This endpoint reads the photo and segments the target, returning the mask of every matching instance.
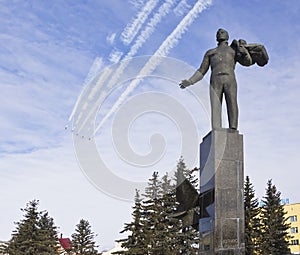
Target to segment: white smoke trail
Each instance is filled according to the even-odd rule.
[[[160,7],[158,11],[151,19],[148,23],[145,28],[138,37],[134,44],[124,58],[124,59],[128,58],[129,59],[134,56],[137,52],[143,45],[152,34],[155,30],[158,24],[162,21],[163,17],[167,15],[171,10],[172,7],[176,4],[176,0],[166,0],[164,4]],[[112,78],[109,82],[107,86],[109,88],[111,88],[118,80],[127,66],[129,65],[130,61],[124,61],[117,70],[114,74]]]
[[[130,4],[131,4],[136,8],[138,8],[145,3],[144,2],[143,0],[130,0],[130,2],[129,0]]]
[[[175,7],[174,12],[175,14],[179,16],[183,16],[185,12],[186,13],[187,13],[191,6],[185,1],[187,0],[183,0]]]
[[[141,33],[137,39],[135,43],[131,48],[126,57],[130,58],[131,57],[136,54],[138,50],[145,42],[151,35],[155,30],[158,24],[161,22],[162,18],[166,16],[170,11],[172,7],[176,4],[176,0],[166,0],[164,4],[158,9],[158,11],[151,19],[144,30]]]
[[[138,76],[135,80],[131,82],[127,88],[112,107],[108,113],[104,117],[99,124],[95,130],[95,134],[99,130],[109,117],[116,111],[126,98],[139,84],[142,78],[143,77],[150,74],[157,66],[159,64],[157,60],[157,56],[166,56],[169,52],[178,42],[181,38],[183,34],[187,31],[189,25],[191,25],[198,15],[210,5],[211,5],[212,0],[199,0],[171,33],[165,40],[154,54],[144,66],[141,70]]]
[[[166,39],[155,53],[154,55],[161,56],[166,56],[169,52],[178,42],[182,37],[182,36],[187,30],[189,25],[191,25],[200,13],[204,10],[211,4],[212,0],[199,0],[189,12],[182,20],[169,36]]]
[[[93,104],[92,110],[90,110],[87,116],[81,114],[76,120],[75,126],[78,127],[77,133],[78,132],[79,133],[87,122],[97,109],[99,105],[100,102],[104,99],[106,95],[105,91],[102,91],[99,96],[96,103]],[[87,98],[88,99],[83,101],[86,102],[91,102],[93,98],[98,92],[99,88],[103,85],[106,80],[110,77],[112,70],[111,68],[106,68],[102,73],[98,80],[96,84],[90,93]],[[84,120],[80,126],[79,125],[80,122],[82,117],[84,117]]]
[[[131,23],[126,26],[121,35],[122,38],[127,38],[124,40],[126,40],[130,43],[138,32],[143,24],[146,20],[159,1],[160,0],[152,0],[147,2],[147,3],[139,13],[138,13],[136,18]],[[73,118],[78,108],[78,107],[86,93],[88,93],[88,88],[87,84],[95,77],[97,71],[99,71],[99,62],[100,58],[96,58],[91,67],[88,74],[86,79],[83,85],[83,89],[74,106],[72,112],[69,117],[68,121],[70,122]],[[97,90],[99,89],[99,85],[103,85],[104,81],[100,76],[100,78],[98,82]],[[77,124],[80,120],[80,118],[77,118]],[[113,36],[113,40],[115,36],[115,34],[114,33]],[[90,95],[88,99],[91,99]],[[102,58],[101,60],[101,65],[102,63]]]
[[[87,91],[87,86],[86,86],[97,74],[103,65],[103,63],[102,58],[98,58],[98,56],[94,61],[88,73],[84,82],[83,89],[79,96],[71,113],[68,120],[70,122],[72,119],[77,109],[80,102],[84,95]]]
[[[129,24],[127,25],[121,35],[121,39],[125,45],[126,45],[130,44],[133,40],[152,11],[156,6],[159,2],[159,0],[149,0],[144,7],[137,15],[135,19]]]
[[[152,34],[155,30],[157,26],[167,14],[171,11],[172,7],[176,4],[177,0],[166,0],[164,4],[162,4],[158,10],[153,16],[148,23],[145,28],[140,34],[136,40],[134,44],[124,58],[125,59],[129,59],[134,56]],[[127,66],[129,65],[130,61],[125,61],[120,64],[118,69],[114,72],[105,88],[109,89],[112,88],[116,83],[124,71]],[[84,127],[90,117],[98,107],[100,102],[102,101],[106,94],[103,91],[92,108],[89,112],[85,119],[79,127],[79,132]],[[100,80],[93,89],[88,98],[90,100],[102,86],[103,80]]]

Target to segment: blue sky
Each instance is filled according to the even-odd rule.
[[[139,187],[156,169],[162,173],[171,172],[181,154],[187,157],[198,153],[197,145],[210,129],[207,107],[209,74],[197,85],[184,91],[177,88],[177,80],[187,78],[199,65],[206,50],[216,46],[215,35],[218,28],[222,27],[229,31],[230,40],[244,38],[248,43],[264,43],[270,57],[268,65],[262,68],[257,66],[245,67],[237,66],[238,98],[240,111],[239,130],[244,135],[245,159],[245,173],[252,179],[259,198],[263,195],[267,180],[271,178],[284,197],[295,203],[300,201],[298,185],[300,175],[298,170],[300,137],[298,129],[300,125],[298,99],[300,94],[299,81],[299,65],[300,28],[299,19],[300,4],[298,0],[245,1],[223,0],[202,1],[190,0],[124,0],[88,0],[18,1],[2,0],[0,6],[0,39],[1,43],[0,54],[1,105],[0,110],[0,151],[1,223],[0,240],[8,240],[14,227],[13,223],[22,217],[20,209],[30,200],[39,198],[41,209],[47,209],[65,236],[70,236],[81,218],[89,220],[98,236],[97,241],[102,249],[111,247],[124,223],[129,221],[131,202],[124,201],[133,195],[128,191],[122,198],[113,179],[105,184],[99,182],[104,171],[93,175],[83,161],[91,148],[85,136],[91,134],[89,127],[97,126],[129,86],[133,86],[134,77],[152,55],[161,53],[170,59],[164,60],[146,79],[137,83],[116,109],[99,128],[95,138],[97,152],[102,165],[121,180],[126,180],[133,187],[135,182]],[[96,83],[91,80],[94,76],[99,77],[106,69],[116,72],[120,62],[125,56],[135,57],[121,74],[121,83],[104,82],[93,93]],[[95,113],[90,118],[96,121],[78,130],[90,111]],[[194,144],[187,151],[183,150],[185,142]],[[197,159],[191,157],[190,167],[197,165]],[[162,136],[153,136],[152,145],[149,139],[155,132]],[[192,16],[191,11],[198,4],[198,8]],[[77,101],[79,106],[73,111]],[[158,156],[159,148],[164,148]],[[102,95],[102,101],[96,101]],[[79,144],[82,149],[76,151]]]

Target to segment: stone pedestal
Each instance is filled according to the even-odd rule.
[[[243,189],[244,181],[243,158],[243,136],[236,131],[228,129],[219,129],[211,131],[204,139],[200,146],[200,191],[201,195],[200,202],[201,218],[199,223],[200,237],[200,249],[199,254],[204,255],[244,255],[245,250],[244,237],[244,216]]]

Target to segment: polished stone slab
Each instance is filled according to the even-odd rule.
[[[243,136],[236,131],[231,129],[215,129],[205,136],[200,146],[200,193],[205,195],[205,199],[199,200],[203,202],[200,204],[201,218],[199,222],[200,238],[200,249],[199,254],[206,255],[245,255],[244,232],[244,217],[243,194],[244,173],[243,164]]]

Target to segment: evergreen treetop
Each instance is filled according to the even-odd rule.
[[[289,227],[283,205],[281,205],[281,199],[280,197],[281,193],[277,190],[276,186],[272,184],[272,180],[269,180],[267,184],[266,193],[262,201],[263,204],[261,208],[261,216],[260,214],[262,228],[261,226],[261,241],[260,239],[261,247],[260,254],[265,255],[270,255],[268,254],[277,255],[281,255],[290,254],[289,243],[288,241],[290,237],[287,231]]]
[[[139,190],[136,190],[132,215],[132,222],[130,223],[126,223],[123,230],[119,233],[122,233],[129,232],[128,237],[124,239],[118,240],[117,241],[117,242],[121,242],[121,246],[126,249],[125,251],[117,252],[115,253],[118,254],[129,254],[142,255],[147,254],[147,246],[146,244],[147,242],[142,222],[142,199],[141,199]]]
[[[128,232],[128,237],[117,241],[122,243],[122,247],[127,249],[125,251],[117,252],[114,254],[137,255],[157,255],[192,254],[197,254],[197,249],[195,245],[198,241],[198,240],[195,236],[196,231],[191,229],[183,231],[181,222],[173,219],[175,218],[169,217],[176,211],[176,196],[174,180],[172,180],[167,173],[161,179],[156,171],[149,180],[148,185],[141,200],[138,191],[136,194],[132,215],[133,217],[131,222],[125,224],[121,233]]]
[[[25,209],[21,209],[24,213],[24,219],[16,223],[17,227],[13,232],[11,240],[8,243],[6,250],[7,253],[11,255],[54,255],[58,254],[58,248],[57,229],[51,217],[49,217],[47,212],[39,212],[38,210],[39,200],[33,200],[27,204]]]
[[[260,212],[259,207],[258,199],[255,197],[255,193],[253,185],[250,181],[250,180],[249,176],[246,176],[246,178],[244,188],[244,198],[245,220],[245,255],[249,255],[258,254],[259,246],[259,238],[261,234],[260,228],[260,224],[259,213]]]
[[[72,234],[71,246],[72,246],[71,250],[77,255],[94,255],[98,254],[97,250],[95,249],[98,247],[95,243],[94,238],[97,236],[92,232],[90,223],[87,220],[81,219],[79,223],[76,226],[75,233]]]

